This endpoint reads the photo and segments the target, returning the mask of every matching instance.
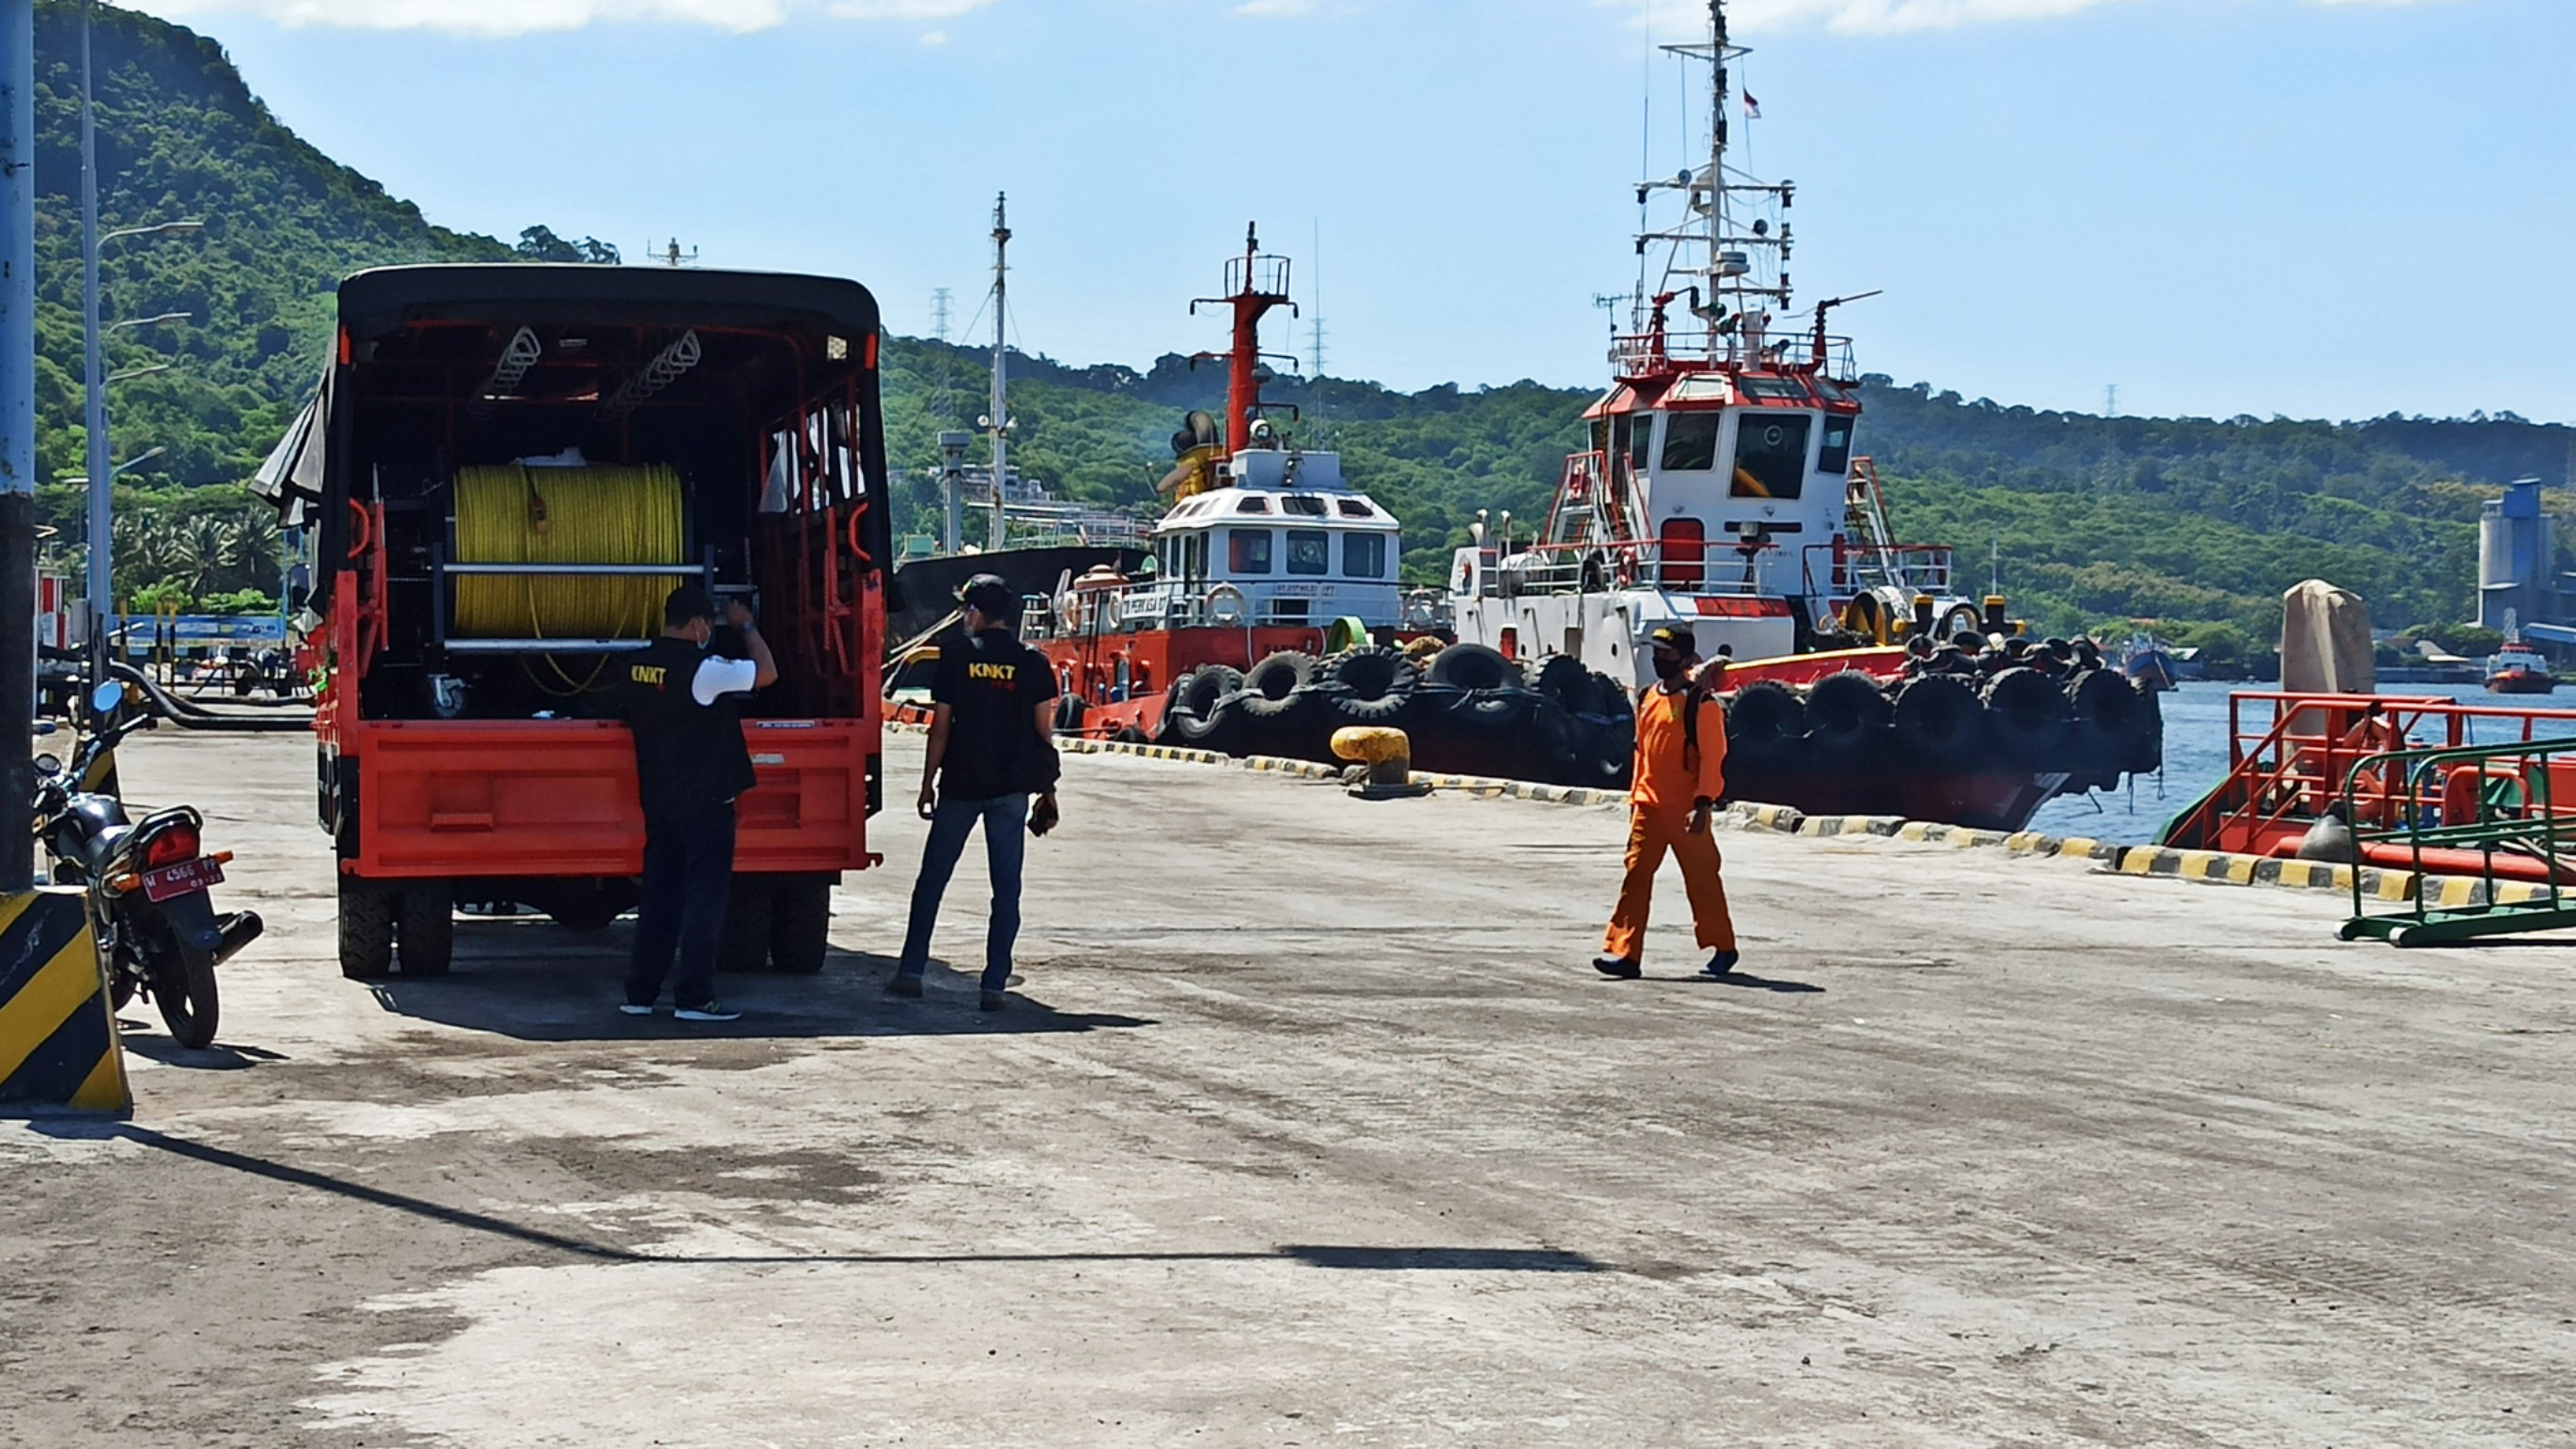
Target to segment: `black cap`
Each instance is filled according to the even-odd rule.
[[[705,619],[711,622],[717,617],[714,602],[706,590],[698,585],[689,584],[676,587],[666,599],[664,613],[665,627],[678,627],[699,619]]]
[[[990,574],[978,574],[967,580],[959,589],[957,595],[960,602],[981,612],[990,620],[1016,620],[1020,611],[1019,596],[1002,577]]]
[[[1696,645],[1693,631],[1685,626],[1670,623],[1656,626],[1647,636],[1651,647],[1662,649],[1668,649],[1681,654],[1695,653]]]

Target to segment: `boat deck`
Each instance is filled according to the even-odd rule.
[[[846,878],[822,977],[728,979],[745,1020],[702,1032],[613,1013],[627,927],[583,937],[533,923],[461,922],[454,977],[347,984],[331,965],[328,845],[312,826],[307,740],[163,733],[126,752],[134,796],[203,805],[210,843],[238,851],[224,900],[266,911],[272,934],[226,972],[223,1046],[192,1054],[136,1029],[133,1124],[0,1124],[14,1356],[0,1417],[30,1444],[821,1444],[2530,1443],[2576,1431],[2576,1235],[2567,1127],[2576,1101],[2576,944],[2413,953],[2333,940],[2343,897],[2103,875],[2076,863],[1870,837],[1722,836],[1749,975],[1703,983],[1669,876],[1643,982],[1603,983],[1584,966],[1616,884],[1618,810],[1454,795],[1363,805],[1327,783],[1120,755],[1069,757],[1063,834],[1032,846],[1021,1003],[997,1018],[973,1010],[982,890],[969,853],[923,1003],[882,996],[922,827],[906,818],[919,740],[891,740],[880,871]]]

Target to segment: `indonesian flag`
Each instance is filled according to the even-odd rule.
[[[1760,115],[1760,107],[1756,98],[1748,91],[1743,94],[1744,111],[1747,119],[1758,119]]]

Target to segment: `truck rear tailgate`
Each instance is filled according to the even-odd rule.
[[[631,736],[621,725],[594,721],[369,721],[341,740],[342,756],[358,761],[359,852],[345,867],[367,877],[635,875],[640,872],[643,835]],[[855,720],[756,720],[744,726],[758,782],[738,803],[737,871],[833,871],[866,868],[865,821],[871,722]]]

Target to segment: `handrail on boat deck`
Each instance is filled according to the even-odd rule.
[[[2341,797],[2358,760],[2395,751],[2476,748],[2475,725],[2485,719],[2517,725],[2519,739],[2490,742],[2511,754],[2513,745],[2533,745],[2537,723],[2562,720],[2576,737],[2576,712],[2466,703],[2437,696],[2305,693],[2276,691],[2239,691],[2230,695],[2229,770],[2219,783],[2164,831],[2164,843],[2192,848],[2260,850],[2268,838],[2299,822],[2314,820]],[[2356,829],[2378,828],[2403,809],[2421,806],[2393,776],[2366,797],[2355,795],[2346,806],[2366,813],[2346,821]],[[2268,705],[2272,718],[2258,734],[2245,720],[2248,708]],[[2440,744],[2409,743],[2430,723],[2442,728]]]

